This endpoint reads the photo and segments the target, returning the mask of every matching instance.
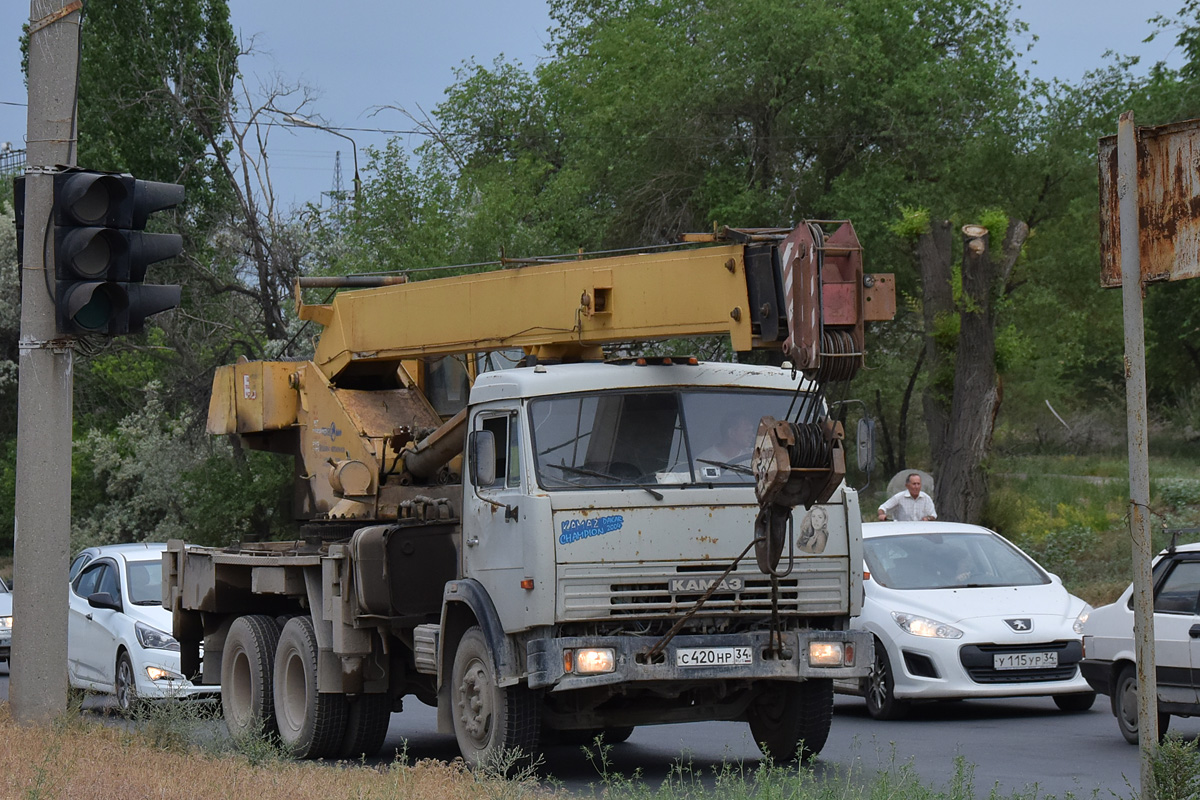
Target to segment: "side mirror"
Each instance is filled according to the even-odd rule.
[[[495,440],[492,431],[483,430],[471,432],[469,440],[470,474],[472,484],[477,488],[492,486],[496,480],[495,467]]]
[[[107,609],[119,612],[122,611],[121,604],[112,597],[112,595],[106,592],[97,592],[88,596],[87,601],[90,607],[101,609]]]
[[[875,460],[875,425],[874,420],[868,417],[863,417],[858,421],[856,435],[857,465],[858,469],[869,476]]]

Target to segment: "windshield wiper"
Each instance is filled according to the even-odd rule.
[[[658,500],[663,500],[663,495],[649,486],[641,482],[627,478],[623,478],[603,472],[561,464],[550,464],[547,465],[566,472],[615,481],[614,482],[630,484],[642,489]]]
[[[743,474],[753,476],[754,472],[751,468],[741,465],[718,461],[707,459],[698,458],[697,461],[701,463],[717,466],[726,469]]]

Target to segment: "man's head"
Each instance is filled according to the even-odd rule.
[[[910,495],[914,498],[918,497],[921,491],[922,485],[921,476],[917,473],[912,473],[907,477],[905,485]]]
[[[743,411],[738,411],[729,413],[723,420],[724,438],[726,442],[731,442],[740,445],[752,443],[756,434],[759,420]]]

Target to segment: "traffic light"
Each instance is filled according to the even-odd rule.
[[[136,180],[132,176],[84,170],[73,170],[55,174],[53,211],[56,289],[55,300],[58,333],[121,335],[141,332],[147,316],[178,306],[182,294],[179,285],[144,285],[148,265],[180,254],[183,240],[179,234],[144,233],[150,213],[176,206],[185,198],[183,185]]]

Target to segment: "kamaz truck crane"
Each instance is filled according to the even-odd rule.
[[[778,759],[815,754],[825,743],[832,717],[832,679],[866,676],[873,660],[870,636],[848,629],[862,599],[861,517],[856,493],[845,486],[841,427],[828,417],[825,386],[852,378],[863,362],[863,322],[892,316],[895,302],[890,276],[863,275],[861,247],[849,222],[804,222],[793,230],[727,229],[645,251],[512,262],[495,271],[410,282],[400,277],[309,279],[306,284],[345,287],[325,305],[298,304],[299,316],[323,326],[311,361],[241,362],[216,371],[209,414],[209,432],[295,458],[298,540],[204,548],[172,541],[164,561],[164,605],[171,609],[186,673],[220,687],[225,716],[232,733],[275,732],[296,757],[350,756],[380,749],[390,717],[409,695],[437,708],[438,731],[454,734],[467,762],[484,764],[505,751],[604,732],[609,743],[627,737],[635,726],[706,720],[747,720],[754,740]],[[630,343],[725,334],[733,351],[765,350],[778,354],[773,367],[630,355]],[[711,457],[732,413],[754,418],[741,454]],[[494,369],[497,352],[520,352],[517,368]]]

